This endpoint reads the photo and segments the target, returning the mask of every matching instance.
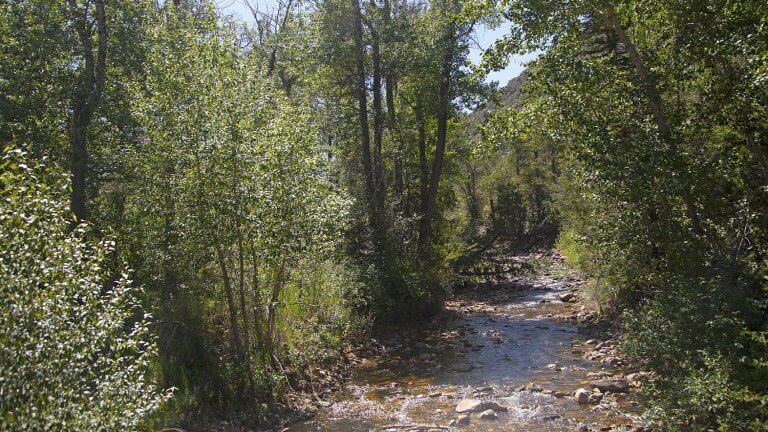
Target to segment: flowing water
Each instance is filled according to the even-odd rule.
[[[622,373],[603,363],[583,359],[585,337],[577,325],[563,317],[574,313],[578,306],[560,301],[557,296],[570,290],[570,281],[548,277],[542,277],[532,280],[514,280],[486,293],[480,288],[449,303],[446,313],[429,325],[418,330],[391,329],[389,336],[380,341],[386,353],[366,359],[353,370],[351,378],[343,390],[332,397],[330,406],[321,410],[312,419],[291,427],[290,431],[447,430],[481,431],[574,431],[584,427],[595,428],[631,424],[635,403],[630,395],[607,395],[599,405],[578,405],[571,396],[576,389],[589,386],[589,372]],[[471,424],[448,427],[451,420],[457,418],[456,405],[463,398],[492,400],[508,408],[507,412],[499,412],[497,420],[482,420],[477,413],[471,415]]]

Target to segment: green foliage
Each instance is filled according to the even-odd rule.
[[[234,25],[221,24],[211,8],[193,21],[171,10],[159,14],[148,43],[154,47],[145,64],[146,80],[138,84],[132,106],[143,129],[141,145],[129,153],[123,162],[142,179],[142,186],[123,197],[127,219],[125,237],[136,242],[131,249],[146,279],[154,281],[161,311],[168,319],[189,324],[186,333],[169,333],[161,342],[169,345],[167,369],[176,386],[199,390],[203,402],[219,405],[249,402],[248,396],[268,399],[276,384],[274,379],[280,356],[289,355],[294,345],[308,344],[307,322],[329,327],[328,334],[320,332],[318,336],[340,338],[335,326],[344,325],[344,304],[328,280],[317,276],[318,268],[328,267],[347,216],[346,199],[329,184],[318,144],[318,132],[307,109],[286,97],[267,80],[254,75],[262,70],[257,58],[240,49]],[[195,346],[194,339],[202,339],[206,348],[223,352],[216,356]],[[227,370],[218,383],[208,377]],[[179,376],[172,372],[181,366],[186,372]],[[334,346],[329,339],[317,349]],[[301,320],[303,330],[292,325]],[[219,336],[212,341],[205,333]]]
[[[132,286],[124,268],[111,268],[109,256],[114,253],[114,241],[88,241],[88,227],[81,225],[69,230],[72,219],[62,200],[64,181],[51,186],[41,181],[37,174],[40,168],[27,166],[21,151],[7,150],[0,161],[0,303],[3,311],[0,318],[0,428],[7,431],[138,430],[169,395],[158,390],[150,370],[156,355],[156,343],[150,332],[149,316],[143,314],[137,302],[142,292]]]
[[[507,183],[497,186],[496,194],[497,200],[491,208],[491,226],[493,231],[498,233],[506,239],[513,241],[518,240],[521,238],[526,228],[525,224],[527,219],[527,209],[524,204],[524,197],[517,189],[514,184]]]
[[[637,312],[627,312],[625,319],[626,335],[624,349],[631,357],[657,371],[661,377],[646,393],[655,402],[649,414],[650,423],[664,430],[764,430],[768,425],[765,406],[768,401],[768,369],[765,362],[768,346],[765,342],[767,331],[759,304],[749,302],[751,288],[743,281],[713,277],[693,286],[690,281],[678,278],[669,281],[654,297],[643,302]]]
[[[665,430],[765,430],[765,345],[758,342],[768,320],[759,281],[766,277],[766,184],[768,180],[765,149],[768,126],[765,109],[768,93],[764,77],[766,7],[764,2],[736,2],[727,6],[705,1],[683,2],[652,1],[570,2],[477,1],[473,9],[503,15],[512,21],[510,34],[485,56],[487,68],[498,67],[509,54],[541,50],[545,52],[530,67],[522,105],[494,116],[484,132],[493,144],[526,142],[543,152],[547,143],[555,143],[559,170],[553,189],[557,213],[565,229],[557,242],[567,259],[588,278],[587,294],[605,314],[624,316],[627,339],[623,347],[638,362],[645,362],[659,373],[651,401],[654,424]]]
[[[689,365],[684,371],[656,384],[645,392],[655,401],[653,406],[645,416],[649,426],[659,430],[682,431],[730,431],[734,430],[747,431],[764,431],[768,426],[768,416],[766,416],[766,406],[768,399],[765,394],[765,388],[754,381],[746,383],[740,374],[744,373],[740,365],[720,357],[704,357],[704,364],[695,366]],[[761,371],[753,371],[752,378],[766,380],[766,370],[764,364]]]

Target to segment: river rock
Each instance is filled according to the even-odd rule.
[[[546,368],[551,369],[558,371],[560,371],[563,369],[563,365],[558,361],[554,362],[556,363],[549,364],[545,366]]]
[[[602,399],[604,394],[600,393],[593,393],[589,395],[588,399],[588,403],[591,404],[595,404],[599,403]]]
[[[578,404],[583,405],[588,403],[590,394],[591,394],[588,390],[583,388],[579,388],[574,394],[574,399]]]
[[[485,401],[483,404],[483,409],[490,410],[497,412],[507,412],[508,408],[494,401]]]
[[[482,412],[479,416],[480,419],[487,420],[496,420],[498,417],[496,413],[491,409]]]
[[[569,293],[564,293],[559,295],[558,297],[560,301],[565,302],[575,302],[576,300],[576,295],[571,292],[567,292]]]
[[[463,399],[456,405],[455,411],[459,413],[464,413],[479,412],[483,410],[483,402],[478,399]]]
[[[466,425],[470,424],[470,420],[471,422],[469,415],[462,415],[457,418],[457,423],[460,425]]]
[[[602,392],[623,393],[627,392],[629,388],[629,384],[626,380],[620,379],[601,379],[601,380],[590,381],[590,386],[598,389]]]

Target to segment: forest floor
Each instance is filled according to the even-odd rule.
[[[597,319],[582,300],[582,281],[564,271],[561,258],[554,252],[492,259],[494,271],[486,271],[490,279],[473,281],[458,288],[443,313],[430,322],[419,326],[386,328],[353,358],[350,376],[339,391],[328,394],[311,411],[305,420],[288,426],[282,431],[444,431],[573,431],[644,430],[639,424],[640,403],[634,395],[647,374],[630,370],[614,349],[617,336],[613,326]],[[521,273],[514,268],[541,268]]]

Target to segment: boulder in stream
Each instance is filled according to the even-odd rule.
[[[583,388],[579,388],[574,394],[574,399],[578,404],[583,405],[588,403],[591,392],[588,390]]]
[[[599,404],[603,397],[603,393],[593,393],[589,395],[588,399],[588,403],[591,404]]]
[[[478,399],[462,399],[457,405],[455,409],[456,413],[465,413],[478,412],[482,411],[484,406],[482,401]]]
[[[590,386],[598,389],[602,392],[623,393],[627,392],[629,388],[629,384],[626,380],[622,379],[601,379],[601,380],[590,381]]]
[[[508,408],[494,401],[487,401],[483,402],[483,409],[490,410],[497,412],[507,412]]]
[[[560,301],[565,302],[575,302],[576,300],[576,296],[575,294],[571,292],[567,292],[567,293],[560,294],[558,297]]]
[[[453,365],[452,370],[456,372],[468,372],[474,369],[474,365],[467,363],[457,363]]]

